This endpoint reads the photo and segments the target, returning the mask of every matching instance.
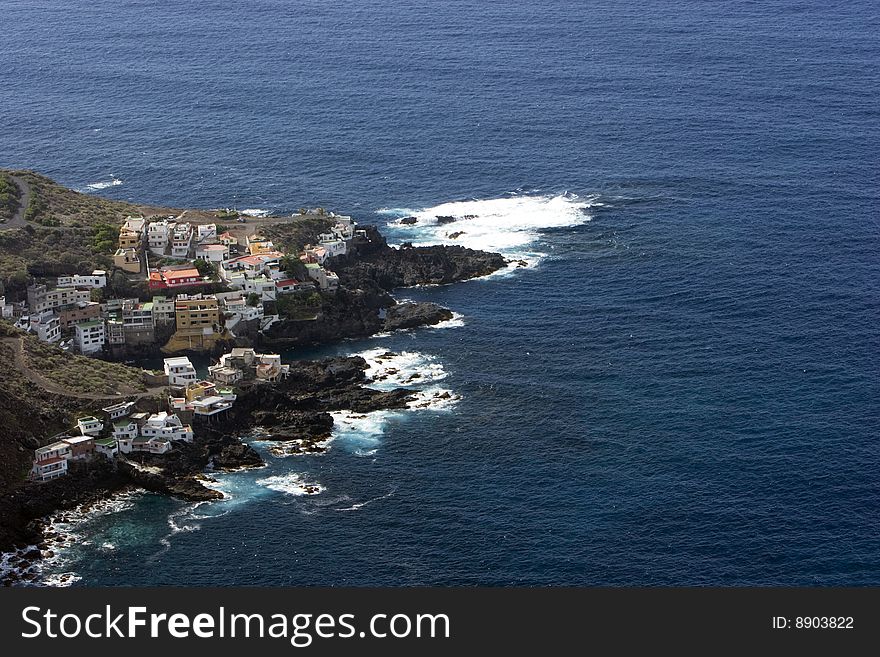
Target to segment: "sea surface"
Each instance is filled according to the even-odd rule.
[[[35,169],[79,190],[112,198],[179,206],[224,207],[285,213],[320,205],[382,227],[391,242],[454,243],[498,250],[529,265],[463,284],[398,291],[398,297],[436,301],[459,313],[447,325],[286,354],[289,359],[365,352],[377,370],[397,369],[382,385],[402,383],[422,389],[423,408],[357,417],[341,413],[326,455],[274,457],[259,435],[249,437],[269,461],[265,469],[217,476],[228,500],[197,506],[141,493],[57,524],[73,541],[45,566],[45,582],[90,585],[713,585],[880,585],[880,229],[878,211],[880,8],[869,1],[669,2],[440,0],[424,4],[396,0],[96,1],[0,1],[0,166]],[[408,213],[423,219],[414,228],[395,224]],[[454,225],[431,226],[436,215],[458,216]]]

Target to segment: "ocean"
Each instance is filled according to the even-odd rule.
[[[419,384],[425,408],[361,416],[341,413],[327,454],[275,457],[258,435],[247,438],[268,458],[266,469],[217,476],[227,500],[196,506],[149,494],[134,494],[56,525],[73,540],[44,566],[45,582],[90,585],[880,585],[880,329],[878,200],[880,9],[872,2],[619,2],[442,0],[420,4],[389,0],[207,2],[124,0],[67,3],[24,0],[1,5],[0,166],[35,169],[79,190],[112,198],[174,206],[229,207],[285,213],[319,205],[381,227],[391,243],[455,243],[502,252],[529,265],[457,285],[400,290],[397,297],[441,302],[458,314],[443,326],[285,353],[288,359],[360,353],[398,371],[382,384]],[[427,223],[438,214],[461,218],[446,227]],[[411,228],[395,222],[410,213],[425,219]],[[397,354],[389,364],[374,359],[388,350]]]

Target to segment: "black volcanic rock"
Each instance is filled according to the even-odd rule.
[[[507,260],[500,254],[469,249],[458,245],[442,245],[423,247],[395,248],[388,246],[379,232],[373,226],[366,229],[367,237],[354,244],[350,254],[333,258],[329,261],[329,267],[339,275],[342,285],[350,289],[372,290],[377,288],[389,292],[397,288],[429,284],[446,284],[486,275],[507,266]]]
[[[412,225],[416,224],[419,220],[415,217],[411,216],[408,217],[400,218],[399,223],[405,225]]]
[[[256,451],[248,445],[242,444],[225,445],[219,453],[213,457],[213,462],[215,467],[221,469],[230,470],[245,467],[258,467],[264,464],[262,459]]]
[[[393,330],[406,329],[429,325],[434,325],[452,318],[453,314],[450,310],[433,303],[421,302],[408,302],[398,304],[388,309],[385,320],[385,329],[389,331]]]
[[[272,427],[270,438],[274,440],[313,439],[320,439],[329,437],[333,427],[333,418],[329,413],[322,411],[307,411],[290,409],[282,411],[256,411],[253,415],[255,424],[264,427]]]
[[[436,224],[441,225],[452,223],[456,221],[456,218],[453,216],[436,216]]]

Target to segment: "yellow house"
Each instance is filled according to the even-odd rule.
[[[207,296],[195,295],[191,297],[179,295],[175,303],[175,314],[178,331],[192,330],[201,333],[205,328],[210,329],[220,325],[220,314],[218,300],[213,296]]]
[[[138,274],[141,270],[141,263],[137,251],[133,248],[119,248],[113,256],[114,265],[122,270]]]
[[[276,251],[272,241],[255,234],[246,238],[247,244],[247,250],[250,255],[257,255]]]
[[[201,380],[187,386],[186,391],[186,401],[189,402],[207,397],[210,397],[216,394],[216,385],[208,381]]]
[[[128,229],[124,227],[120,230],[119,237],[119,249],[136,249],[140,247],[142,243],[142,233]]]

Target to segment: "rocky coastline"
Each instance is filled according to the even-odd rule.
[[[241,391],[222,427],[198,426],[193,444],[179,444],[173,452],[160,456],[144,454],[72,465],[69,476],[39,484],[25,483],[0,496],[0,552],[31,546],[27,559],[39,559],[47,547],[43,519],[54,513],[86,507],[123,492],[138,488],[195,502],[221,499],[224,494],[203,484],[207,471],[225,471],[265,465],[260,455],[238,437],[258,428],[288,452],[314,453],[323,451],[334,427],[331,412],[345,410],[357,413],[406,408],[417,400],[418,389],[377,390],[369,387],[366,360],[356,356],[292,363],[289,378],[274,385],[254,385]],[[340,289],[322,305],[319,319],[283,320],[251,343],[276,347],[325,343],[436,324],[454,317],[450,310],[433,303],[396,302],[389,292],[401,287],[452,283],[492,273],[508,264],[504,257],[456,246],[391,248],[375,227],[367,227],[366,236],[356,241],[350,254],[335,258],[332,266],[342,280]]]

